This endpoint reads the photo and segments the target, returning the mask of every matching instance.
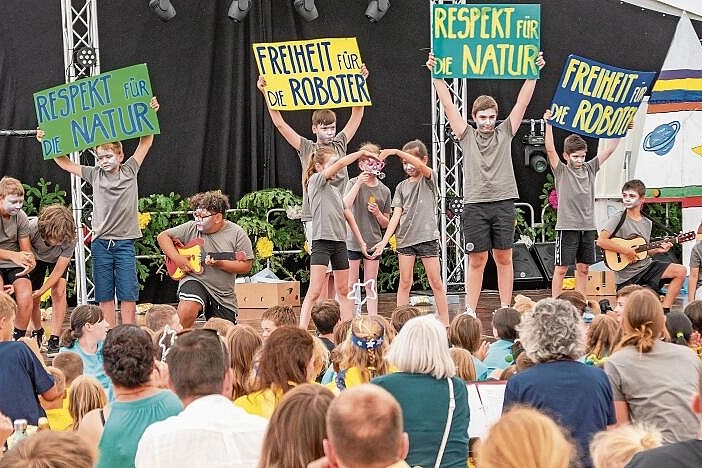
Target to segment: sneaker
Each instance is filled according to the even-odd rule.
[[[47,350],[47,356],[52,357],[58,354],[60,349],[59,340],[60,339],[56,336],[52,336],[48,339],[46,348]]]
[[[31,337],[36,339],[38,346],[39,349],[41,350],[43,342],[44,331],[43,327],[39,329],[33,330],[31,333]]]

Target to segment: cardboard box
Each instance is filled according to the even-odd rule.
[[[262,308],[266,309],[273,306],[279,305],[300,306],[300,283],[297,281],[282,281],[278,282],[236,283],[235,288],[239,308]]]
[[[589,296],[616,296],[616,285],[613,271],[590,271],[588,275],[586,293]]]

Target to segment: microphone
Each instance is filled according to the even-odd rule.
[[[37,134],[37,130],[23,130],[7,129],[5,130],[0,130],[0,136],[36,136]]]

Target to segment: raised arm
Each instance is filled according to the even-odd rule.
[[[425,164],[423,160],[409,153],[400,150],[394,149],[383,149],[378,157],[379,159],[383,160],[393,154],[399,157],[402,161],[412,165],[421,173],[423,177],[428,178],[432,178],[432,169]]]
[[[81,177],[81,165],[77,164],[72,161],[66,156],[59,156],[53,159],[60,168],[66,171],[79,177]],[[39,128],[37,128],[37,134],[36,138],[40,143],[45,135],[45,132]]]
[[[359,127],[363,117],[365,106],[354,106],[351,111],[351,115],[346,125],[343,129],[342,132],[346,135],[347,141],[350,141],[355,135]],[[362,64],[361,69],[361,74],[363,78],[367,80],[369,73],[367,69],[365,64]]]
[[[553,171],[557,167],[560,160],[557,152],[555,147],[552,127],[550,123],[550,119],[552,115],[550,110],[546,110],[543,116],[545,124],[545,146],[550,166]]]
[[[345,167],[363,157],[370,157],[375,158],[375,155],[365,150],[361,150],[359,151],[345,155],[345,156],[336,160],[331,166],[327,168],[323,171],[324,177],[328,180],[334,177],[336,173]]]
[[[356,179],[356,181],[347,191],[343,198],[344,206],[346,208],[351,208],[354,203],[362,185],[367,184],[370,177],[367,173],[361,173]]]
[[[273,123],[279,132],[284,138],[296,151],[300,151],[301,141],[301,136],[291,127],[284,120],[280,111],[272,109],[267,106],[268,111]],[[257,87],[264,96],[264,102],[268,103],[265,97],[265,92],[266,80],[260,75],[257,82]],[[363,113],[363,110],[361,110],[361,117]],[[353,117],[353,111],[352,113],[352,119]],[[360,123],[360,117],[359,119],[359,125]],[[347,137],[350,138],[347,133]]]
[[[602,152],[597,154],[600,166],[611,156],[618,146],[621,141],[621,138],[614,139],[608,139],[604,149]]]
[[[149,151],[153,143],[154,135],[145,135],[140,138],[139,144],[135,152],[131,157],[135,159],[139,166],[141,166]],[[151,108],[158,112],[160,105],[156,97],[154,95],[151,99],[149,104]]]
[[[518,130],[524,117],[526,110],[531,100],[536,84],[536,79],[527,79],[523,84],[518,95],[515,105],[509,115],[509,118],[512,129],[512,133],[515,134]],[[543,57],[543,53],[539,52],[536,60],[536,64],[540,71],[543,69],[546,63]]]
[[[453,101],[448,87],[443,79],[433,78],[432,82],[436,91],[452,130],[458,138],[465,132],[468,124],[461,115],[457,107]],[[430,52],[426,65],[429,70],[432,71],[435,64],[435,56]]]

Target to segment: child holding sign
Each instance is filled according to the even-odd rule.
[[[555,299],[562,291],[563,280],[569,266],[576,265],[575,289],[585,294],[589,265],[595,263],[595,242],[597,235],[594,212],[594,187],[596,174],[602,165],[616,149],[620,139],[610,139],[603,151],[586,163],[587,144],[578,134],[570,134],[564,141],[563,156],[567,164],[562,163],[555,148],[552,126],[549,121],[552,117],[551,111],[547,110],[543,117],[546,124],[545,135],[545,146],[550,164],[555,180],[555,186],[558,197],[554,270],[552,282],[552,294]]]
[[[121,142],[105,143],[95,149],[96,166],[84,166],[75,163],[65,156],[58,157],[53,160],[64,170],[85,180],[93,186],[93,239],[91,245],[91,251],[93,259],[93,279],[95,287],[95,297],[108,323],[116,324],[115,306],[114,302],[115,292],[120,304],[122,323],[134,323],[139,289],[136,270],[136,254],[134,241],[142,236],[138,221],[138,197],[137,174],[153,142],[153,135],[141,136],[136,152],[123,164],[124,155]],[[150,107],[158,112],[159,104],[155,96],[150,99]],[[44,134],[40,129],[37,136],[40,141]]]
[[[463,155],[463,196],[465,207],[461,220],[465,242],[473,244],[473,248],[470,252],[466,278],[466,312],[474,314],[480,294],[484,269],[488,258],[488,251],[491,250],[497,267],[498,287],[502,307],[509,307],[512,299],[513,275],[512,250],[516,215],[514,200],[519,197],[511,157],[511,141],[520,126],[536,85],[536,79],[525,80],[512,110],[506,120],[496,126],[498,105],[492,96],[480,96],[473,102],[472,117],[476,124],[477,130],[468,125],[452,100],[450,91],[442,79],[434,78],[432,81],[452,130],[459,140]],[[535,61],[540,71],[546,65],[541,51]],[[431,52],[425,65],[431,70],[435,69],[435,58]]]
[[[397,306],[409,304],[409,295],[413,280],[414,265],[416,257],[420,257],[425,269],[430,286],[432,290],[439,318],[445,327],[449,326],[448,304],[441,277],[439,256],[440,251],[436,201],[438,196],[437,173],[427,166],[428,152],[424,143],[419,140],[413,140],[404,145],[403,150],[387,149],[380,152],[379,159],[383,160],[394,154],[401,159],[408,178],[397,185],[392,203],[393,212],[383,239],[372,248],[374,258],[379,256],[396,229],[397,246],[400,278],[397,294]]]

